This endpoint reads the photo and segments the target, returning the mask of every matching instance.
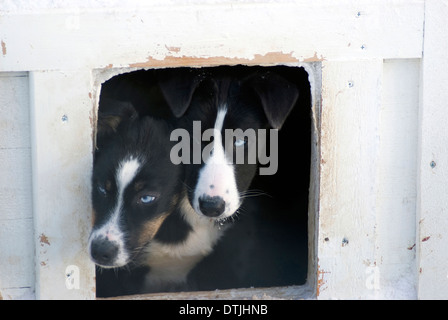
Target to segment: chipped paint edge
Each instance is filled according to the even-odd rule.
[[[292,52],[288,53],[280,52],[269,52],[264,54],[256,54],[249,58],[239,57],[213,56],[205,57],[178,55],[167,55],[162,59],[158,59],[151,56],[148,56],[146,61],[128,64],[130,68],[138,68],[157,67],[161,68],[166,67],[200,67],[224,65],[237,65],[241,64],[246,65],[254,65],[269,66],[283,64],[310,62],[320,62],[326,60],[321,54],[319,58],[317,51],[314,56],[302,59],[296,57]],[[106,68],[110,68],[114,67],[111,63]],[[179,48],[176,52],[177,54],[180,50]]]

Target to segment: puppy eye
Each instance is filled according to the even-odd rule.
[[[103,196],[107,196],[107,191],[103,186],[99,185],[97,188],[98,192]]]
[[[245,145],[247,141],[245,141],[247,140],[243,138],[241,139],[236,139],[235,143],[234,141],[234,146],[236,147],[240,147]]]
[[[144,195],[139,198],[138,203],[141,204],[149,204],[153,202],[156,198],[155,196],[150,195],[146,194],[148,195]]]

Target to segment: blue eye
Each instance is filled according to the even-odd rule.
[[[240,147],[245,145],[246,144],[246,140],[244,138],[242,139],[236,139],[236,141],[234,143],[235,147]]]
[[[154,196],[148,195],[144,195],[139,198],[139,203],[144,204],[148,204],[154,201],[157,198]]]
[[[99,185],[97,188],[99,193],[103,196],[107,196],[107,190],[103,187]]]

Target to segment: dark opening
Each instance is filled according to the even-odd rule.
[[[303,68],[282,66],[268,67],[253,67],[238,66],[218,68],[232,70],[238,68],[243,72],[253,69],[267,69],[280,75],[296,85],[300,92],[298,101],[279,132],[278,170],[275,175],[256,175],[249,189],[262,190],[263,195],[245,198],[241,212],[235,220],[231,227],[220,240],[211,254],[198,263],[189,276],[193,290],[208,290],[238,288],[301,285],[306,283],[308,260],[308,203],[310,179],[311,141],[311,95],[307,72]],[[137,103],[141,96],[139,92],[155,86],[156,81],[151,70],[142,70],[116,76],[103,84],[100,99],[108,98]],[[97,270],[97,297],[103,297],[133,293],[132,291],[122,291],[112,284],[116,281],[140,282],[139,277],[131,275],[126,267],[121,270]],[[162,94],[156,89],[149,89],[154,91],[149,94],[159,108],[151,112],[157,116],[166,116],[169,112],[165,109]],[[138,110],[143,114],[147,110]]]

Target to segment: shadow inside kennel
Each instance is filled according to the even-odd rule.
[[[238,288],[301,285],[306,282],[308,259],[308,197],[310,178],[311,138],[311,96],[308,75],[303,68],[279,66],[275,67],[219,67],[231,69],[239,68],[243,73],[250,69],[267,69],[280,75],[297,85],[300,92],[298,101],[279,132],[278,163],[278,172],[274,175],[255,176],[250,188],[256,196],[246,197],[237,217],[215,247],[214,251],[200,262],[190,273],[188,279],[188,290],[208,290]],[[140,92],[154,86],[156,82],[151,71],[142,70],[116,76],[102,85],[100,100],[108,98],[132,102],[139,105]],[[118,270],[108,269],[97,270],[97,297],[106,297],[138,293],[146,268],[123,268]],[[156,90],[148,94],[160,108],[150,111],[159,116],[165,116],[166,110],[159,94]],[[139,110],[143,115],[147,110]],[[100,102],[99,113],[102,107]]]

